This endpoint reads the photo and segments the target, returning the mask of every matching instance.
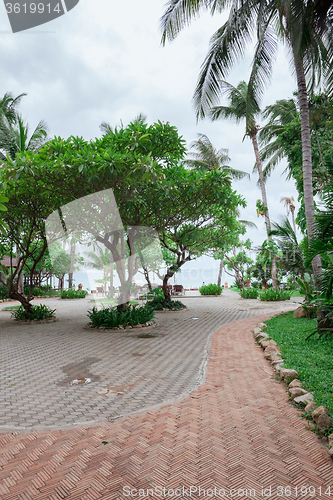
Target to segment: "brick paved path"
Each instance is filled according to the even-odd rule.
[[[220,327],[235,320],[256,315],[262,308],[274,311],[281,307],[295,307],[294,304],[274,304],[269,306],[257,301],[241,301],[238,294],[229,291],[221,297],[211,298],[192,297],[184,300],[189,310],[157,314],[157,326],[144,329],[98,331],[84,328],[88,321],[86,313],[93,305],[88,300],[64,301],[51,299],[43,301],[52,308],[57,308],[56,314],[60,321],[48,324],[18,324],[10,319],[10,312],[0,312],[0,427],[10,430],[29,428],[41,429],[46,426],[50,428],[68,425],[92,424],[128,414],[174,398],[196,387],[206,358],[211,335]],[[92,382],[86,385],[68,385],[72,380],[91,377]],[[141,331],[153,333],[157,338],[143,339],[136,338]],[[99,394],[101,389],[109,389],[107,394]]]
[[[225,491],[225,498],[262,498],[262,488],[272,488],[270,498],[331,498],[325,492],[328,486],[333,487],[333,473],[332,462],[325,448],[326,444],[305,428],[306,424],[295,407],[288,403],[285,387],[266,372],[272,372],[269,363],[264,360],[262,350],[255,345],[251,330],[267,314],[253,318],[247,318],[225,326],[214,334],[207,368],[206,380],[198,389],[183,397],[157,408],[93,426],[82,426],[66,430],[0,434],[1,449],[0,460],[0,496],[2,500],[49,500],[70,499],[74,500],[121,499],[128,497],[128,491],[135,488],[130,498],[138,498],[141,487],[148,498],[177,498],[171,493],[181,493],[183,498],[205,498]],[[291,495],[278,495],[279,487],[291,487]],[[301,488],[315,487],[315,496],[310,489],[303,497]],[[165,488],[165,496],[158,495],[161,488]],[[184,486],[184,491],[173,491]],[[200,487],[201,494],[194,491]]]

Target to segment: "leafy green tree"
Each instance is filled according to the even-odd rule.
[[[253,265],[253,260],[247,255],[247,251],[251,249],[252,242],[248,238],[245,242],[239,241],[237,248],[235,245],[232,249],[232,254],[225,254],[226,263],[227,269],[231,270],[235,273],[233,275],[226,271],[226,273],[235,278],[236,281],[240,290],[242,290],[245,285],[246,278],[249,278],[251,266]]]
[[[16,254],[16,265],[12,265],[8,270],[8,275],[5,283],[1,274],[0,282],[8,287],[8,294],[10,298],[20,301],[28,314],[32,315],[32,306],[30,302],[32,298],[32,288],[27,297],[23,295],[23,290],[19,290],[18,286],[25,267],[31,261],[29,277],[31,282],[38,266],[48,248],[45,233],[44,221],[52,207],[59,206],[59,201],[56,196],[46,192],[43,185],[37,184],[29,174],[21,172],[19,183],[15,176],[15,172],[5,164],[0,171],[0,182],[2,182],[4,195],[8,198],[7,206],[8,210],[3,213],[3,220],[7,228],[6,236],[0,236],[0,245],[7,250],[6,255],[12,256]]]

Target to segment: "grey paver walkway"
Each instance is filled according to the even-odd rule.
[[[57,299],[48,299],[41,301],[56,309],[59,321],[47,324],[18,324],[11,320],[9,312],[0,311],[0,365],[1,369],[0,414],[0,430],[32,428],[37,429],[89,424],[100,421],[105,421],[168,401],[195,388],[202,378],[211,336],[218,328],[235,321],[261,314],[296,308],[297,304],[290,302],[268,304],[253,300],[241,300],[235,292],[225,291],[221,297],[194,297],[181,299],[189,308],[179,312],[157,313],[157,326],[141,329],[103,331],[83,328],[89,322],[85,312],[93,306],[88,299],[77,301],[61,301]],[[89,376],[93,381],[88,384],[72,386],[67,382]],[[157,338],[141,339],[136,336],[142,332],[155,334]],[[99,394],[101,389],[108,389],[108,394]],[[3,303],[0,308],[9,304]]]

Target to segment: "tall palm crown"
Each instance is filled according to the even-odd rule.
[[[259,178],[259,183],[262,196],[262,202],[265,208],[264,216],[268,240],[272,240],[270,233],[271,227],[269,215],[265,182],[263,174],[257,139],[259,128],[256,119],[260,114],[260,108],[255,95],[249,95],[249,87],[245,81],[241,81],[236,88],[223,80],[221,84],[222,89],[226,95],[228,100],[228,106],[216,106],[211,109],[210,116],[212,120],[227,119],[237,122],[245,121],[246,126],[243,141],[246,136],[250,138],[253,146]],[[277,276],[276,259],[273,256],[271,274],[274,288],[278,289],[279,285]]]
[[[19,106],[21,99],[27,94],[23,93],[15,98],[13,98],[11,93],[5,93],[4,97],[0,101],[0,119],[6,119],[8,123],[12,125],[16,122],[17,116],[17,107]]]
[[[35,151],[41,147],[47,140],[47,127],[44,121],[40,121],[35,129],[29,138],[29,126],[24,122],[22,117],[17,113],[17,108],[21,100],[26,94],[22,94],[15,98],[14,99],[10,93],[6,93],[0,101],[0,160],[5,161],[7,153],[14,160],[16,153],[27,150],[31,151]]]
[[[259,141],[261,145],[260,155],[263,162],[267,162],[263,170],[265,179],[270,175],[272,171],[282,158],[284,155],[284,151],[279,142],[279,135],[285,130],[285,126],[289,124],[293,120],[299,116],[294,99],[284,99],[276,101],[275,104],[267,106],[262,113],[262,117],[269,120],[267,124],[263,127],[261,129],[259,133]]]
[[[30,136],[29,135],[29,126],[25,124],[21,116],[17,115],[16,121],[14,124],[10,124],[5,120],[0,120],[0,159],[4,161],[6,160],[6,153],[14,160],[16,153],[24,151],[35,151],[41,147],[47,140],[47,127],[45,121],[40,121]]]
[[[228,155],[228,150],[223,148],[217,150],[206,135],[202,134],[198,134],[199,138],[191,144],[191,149],[193,149],[197,152],[188,153],[193,158],[189,159],[186,159],[184,163],[191,168],[194,168],[198,170],[210,170],[217,169],[226,172],[234,179],[241,179],[245,177],[250,177],[250,175],[246,172],[231,168],[227,163],[229,163],[230,159]]]

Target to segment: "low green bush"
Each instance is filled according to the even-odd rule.
[[[200,294],[203,295],[221,295],[222,291],[222,287],[215,284],[208,284],[210,285],[205,285],[200,287],[199,290]]]
[[[240,294],[241,294],[241,297],[245,299],[256,299],[259,295],[259,290],[256,288],[246,288],[244,287]]]
[[[0,285],[0,299],[2,300],[8,298],[8,289],[5,285],[1,284]]]
[[[88,292],[84,290],[74,290],[71,289],[67,290],[62,290],[61,293],[61,299],[77,299],[84,298],[87,296]]]
[[[55,290],[52,290],[51,286],[43,285],[40,287],[33,287],[32,291],[32,295],[36,297],[40,296],[44,297],[50,296],[59,295],[59,292]],[[24,294],[27,296],[30,292],[30,286],[24,286]]]
[[[153,292],[154,295],[152,299],[146,303],[155,310],[160,311],[164,309],[174,310],[178,310],[185,309],[186,307],[181,301],[173,300],[169,301],[165,299],[164,294],[162,289],[158,289],[156,288]]]
[[[50,319],[55,317],[54,311],[56,310],[52,310],[45,305],[37,305],[32,307],[32,315],[29,316],[26,311],[22,306],[12,312],[12,318],[18,321],[29,320],[39,320]]]
[[[169,301],[163,298],[163,299],[158,298],[154,298],[154,299],[146,303],[151,307],[155,309],[153,310],[160,311],[164,309],[174,310],[178,310],[185,309],[186,307],[181,301],[175,300],[171,300]]]
[[[281,290],[279,291],[272,288],[268,288],[270,289],[263,290],[261,291],[260,296],[260,300],[265,301],[275,301],[290,300],[291,294],[291,292],[286,290]]]
[[[134,326],[139,324],[143,324],[151,320],[155,317],[155,310],[147,304],[146,305],[139,307],[135,305],[130,305],[126,311],[119,310],[115,307],[104,307],[99,310],[95,307],[87,313],[90,320],[95,327],[104,327],[109,328],[116,327],[120,325],[125,326],[129,325]]]

